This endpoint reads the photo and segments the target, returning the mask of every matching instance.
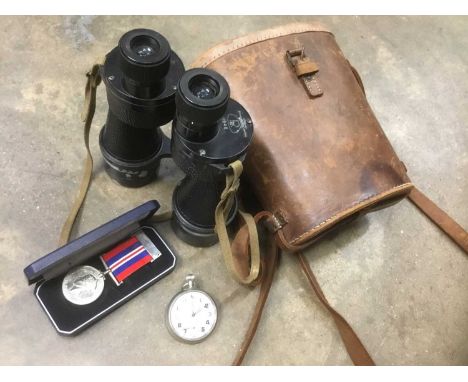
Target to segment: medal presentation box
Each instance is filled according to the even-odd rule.
[[[74,240],[27,266],[24,271],[29,284],[36,284],[34,294],[57,331],[63,335],[76,335],[113,311],[171,272],[176,264],[176,257],[155,228],[147,221],[159,208],[159,202],[149,201],[136,208]],[[150,246],[157,251],[157,256],[130,274],[121,283],[116,279],[101,257],[105,258],[105,253],[113,253],[132,238],[144,236],[146,240],[146,246]],[[95,296],[86,296],[80,301],[80,294],[76,294],[76,288],[83,288],[83,284]],[[74,293],[77,298],[69,298]],[[128,269],[132,270],[130,265],[125,272],[129,273]],[[123,258],[120,263],[127,261]],[[132,259],[126,263],[131,264]]]

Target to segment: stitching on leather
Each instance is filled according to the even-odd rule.
[[[222,50],[213,56],[209,56],[199,67],[205,67],[224,55],[231,52],[249,45],[270,39],[278,37],[286,36],[292,34],[307,32],[324,32],[332,34],[332,33],[324,28],[319,28],[310,24],[302,25],[295,27],[297,28],[288,29],[288,27],[277,27],[281,30],[274,32],[275,28],[269,33],[257,32],[261,34],[256,37],[250,40],[246,40],[235,44],[235,40],[244,39],[244,37],[239,37],[235,39]],[[204,56],[202,56],[193,62],[196,63]],[[210,50],[214,50],[218,47],[216,46]],[[193,67],[193,64],[190,66]]]
[[[370,199],[380,196],[387,195],[391,195],[393,191],[397,191],[397,190],[409,187],[414,185],[411,183],[405,183],[401,185],[396,186],[391,189],[381,193],[374,194],[359,202],[352,203],[348,208],[337,213],[324,221],[313,227],[313,228],[297,237],[289,243],[294,245],[294,244],[299,241],[305,236],[310,235],[311,233],[335,218],[340,215],[346,216],[348,212],[349,212],[357,206],[364,204]]]

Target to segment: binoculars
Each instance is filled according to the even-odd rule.
[[[99,142],[108,175],[120,184],[127,187],[140,187],[156,180],[161,158],[170,157],[186,175],[174,190],[172,204],[173,209],[172,226],[177,236],[193,246],[209,246],[218,242],[215,230],[215,210],[225,185],[226,174],[230,171],[229,164],[237,160],[243,161],[253,136],[253,124],[248,112],[237,102],[231,98],[228,82],[219,74],[211,70],[199,68],[185,71],[183,63],[163,35],[148,29],[135,29],[124,34],[115,48],[108,53],[101,69],[101,76],[105,85],[109,109],[106,122],[100,133]],[[227,213],[226,225],[230,224],[237,213],[237,198]],[[160,127],[173,120],[171,139],[164,135]]]

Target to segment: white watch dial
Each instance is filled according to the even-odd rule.
[[[170,328],[174,335],[187,342],[198,342],[204,339],[212,332],[215,327],[217,319],[217,309],[215,304],[211,297],[202,291],[189,289],[178,294],[172,301],[168,310],[168,323]]]

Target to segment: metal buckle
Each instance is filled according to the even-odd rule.
[[[294,68],[296,65],[297,61],[293,60],[294,57],[300,56],[299,59],[299,60],[303,60],[305,58],[305,54],[304,47],[302,47],[297,49],[291,50],[287,50],[286,53],[286,58],[289,64],[290,65]]]

